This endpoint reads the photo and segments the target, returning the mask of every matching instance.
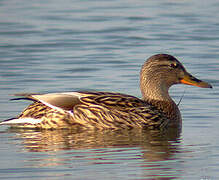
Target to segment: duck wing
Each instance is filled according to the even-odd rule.
[[[64,93],[34,94],[16,94],[16,96],[20,96],[19,98],[15,98],[12,100],[20,100],[24,99],[34,101],[34,103],[28,106],[19,117],[10,119],[2,122],[1,124],[16,124],[27,123],[34,124],[41,123],[45,117],[48,117],[48,113],[61,117],[62,118],[49,118],[48,121],[52,120],[57,119],[57,123],[52,124],[57,124],[63,120],[68,121],[67,119],[71,119],[70,121],[72,121],[86,127],[105,128],[118,128],[147,127],[158,128],[162,126],[168,122],[166,117],[158,110],[153,106],[142,100],[136,97],[124,94],[117,93],[103,92],[66,92]]]
[[[21,100],[26,99],[24,100],[29,100],[37,102],[40,102],[45,105],[53,109],[60,110],[64,110],[68,111],[73,109],[73,108],[76,104],[80,103],[80,94],[76,92],[68,92],[64,93],[57,93],[39,94],[30,94],[26,93],[22,94],[15,94],[15,96],[22,96],[19,98],[15,98],[11,100]]]

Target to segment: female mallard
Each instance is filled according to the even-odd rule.
[[[160,129],[169,125],[179,124],[181,121],[181,117],[179,109],[169,95],[168,90],[172,85],[181,83],[206,88],[212,88],[211,85],[194,77],[187,72],[183,66],[177,59],[170,55],[164,54],[158,54],[149,58],[142,67],[140,74],[140,86],[143,98],[142,99],[132,96],[118,93],[100,92],[69,92],[61,93],[39,94],[16,94],[23,97],[16,99],[25,99],[34,101],[33,104],[29,105],[18,117],[3,121],[0,124],[10,125],[15,127],[47,129],[78,128],[95,128],[102,129],[109,128],[113,129],[126,128],[132,128],[136,127],[154,129]]]

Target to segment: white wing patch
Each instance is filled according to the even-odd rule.
[[[21,119],[16,119],[8,120],[1,122],[0,125],[4,125],[19,124],[23,124],[27,123],[32,124],[37,124],[43,121],[42,120],[42,119],[27,118],[19,118]]]
[[[80,99],[82,96],[82,94],[78,92],[63,92],[65,93],[61,93],[59,94],[64,94],[78,97]]]
[[[81,94],[77,92],[66,92],[64,93],[54,93],[38,95],[33,95],[31,96],[32,98],[37,100],[49,107],[56,110],[61,111],[62,111],[66,108],[63,107],[66,105],[71,105],[71,102],[74,103],[74,100],[77,99],[79,100],[81,98]]]
[[[51,108],[59,111],[63,111],[63,109],[56,106],[51,105],[51,104],[39,99],[40,102]]]

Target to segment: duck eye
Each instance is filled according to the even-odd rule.
[[[170,63],[170,67],[175,68],[179,67],[178,66],[177,62],[176,64],[172,63],[171,65]]]

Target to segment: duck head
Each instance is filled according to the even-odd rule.
[[[171,100],[168,91],[171,86],[175,84],[185,84],[199,87],[204,88],[213,88],[210,84],[206,82],[196,78],[186,71],[185,67],[174,57],[170,55],[166,54],[156,54],[158,55],[151,56],[143,65],[140,74],[140,86],[142,94],[144,99],[150,100],[150,99],[166,101]]]

